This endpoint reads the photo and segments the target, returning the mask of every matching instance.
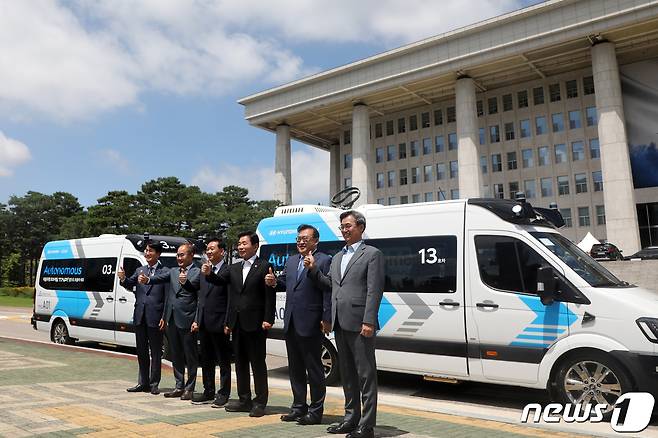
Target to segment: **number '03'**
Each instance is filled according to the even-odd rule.
[[[420,254],[421,264],[430,264],[445,263],[445,258],[440,258],[437,256],[437,252],[436,248],[423,248],[418,251],[418,254]]]

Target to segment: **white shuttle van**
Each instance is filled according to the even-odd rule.
[[[547,389],[554,400],[569,403],[613,403],[620,394],[634,389],[658,395],[658,293],[631,285],[617,278],[555,229],[564,222],[557,212],[509,200],[470,199],[390,206],[366,205],[357,209],[368,218],[364,240],[384,252],[386,268],[385,290],[379,313],[380,329],[375,340],[378,369],[426,376],[430,379],[453,381],[465,380]],[[320,250],[333,256],[344,244],[338,228],[341,209],[320,206],[302,205],[277,208],[274,216],[259,222],[258,233],[261,240],[260,255],[281,271],[288,256],[296,252],[296,227],[305,222],[320,230]],[[268,342],[268,353],[286,355],[282,332],[285,296],[283,292],[277,296],[277,320]],[[331,341],[326,339],[323,359],[328,380],[337,381],[336,351]]]
[[[48,242],[44,247],[39,264],[35,288],[34,312],[32,322],[34,329],[48,332],[52,341],[58,343],[72,343],[77,340],[94,341],[126,346],[136,346],[132,321],[135,299],[134,294],[122,287],[116,274],[118,266],[122,266],[129,277],[138,267],[147,264],[143,255],[144,235],[102,235],[98,237]],[[178,246],[188,241],[184,238],[165,236],[150,236],[150,239],[160,242],[164,248],[159,261],[169,268],[177,266],[175,255]]]

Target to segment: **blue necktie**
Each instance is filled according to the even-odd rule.
[[[300,260],[298,264],[297,273],[297,280],[299,280],[303,271],[304,267],[303,261],[304,259],[300,254]]]

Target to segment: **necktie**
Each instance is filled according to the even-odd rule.
[[[153,276],[154,272],[154,267],[149,267],[148,272],[148,276],[151,277]]]
[[[303,261],[304,259],[300,254],[300,260],[298,264],[297,271],[297,280],[299,280],[303,271],[304,267]]]

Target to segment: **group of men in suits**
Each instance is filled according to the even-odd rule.
[[[384,258],[379,250],[362,242],[367,220],[359,211],[346,211],[340,215],[340,228],[346,246],[333,258],[317,250],[320,236],[316,227],[304,224],[297,229],[297,254],[289,257],[281,274],[277,278],[270,263],[257,257],[259,242],[257,234],[249,232],[239,234],[238,252],[242,261],[228,266],[223,263],[224,245],[217,239],[210,240],[207,247],[208,261],[199,269],[193,265],[194,247],[186,243],[177,249],[178,269],[167,270],[156,261],[161,251],[157,243],[148,243],[145,252],[147,263],[128,279],[120,270],[119,277],[125,288],[135,288],[136,300],[134,317],[140,373],[138,385],[127,390],[158,393],[162,331],[166,327],[172,355],[176,388],[164,395],[198,403],[213,402],[214,407],[224,406],[228,412],[248,412],[251,417],[264,416],[268,398],[267,368],[265,361],[267,331],[273,326],[275,314],[275,290],[286,291],[284,330],[293,400],[289,413],[281,416],[281,420],[305,425],[319,424],[322,420],[326,390],[321,355],[323,336],[334,330],[338,349],[339,365],[345,399],[345,415],[340,423],[327,427],[331,434],[347,434],[348,438],[374,437],[377,405],[377,380],[375,354],[375,336],[378,325],[377,316],[384,288]],[[196,346],[197,334],[201,340],[204,393],[194,396],[197,362]],[[230,403],[230,351],[229,336],[233,338],[238,400]],[[220,388],[215,395],[215,364],[220,363]],[[249,368],[253,371],[255,398],[251,392]],[[310,388],[310,403],[307,402],[307,381]],[[188,379],[184,380],[186,366]]]

